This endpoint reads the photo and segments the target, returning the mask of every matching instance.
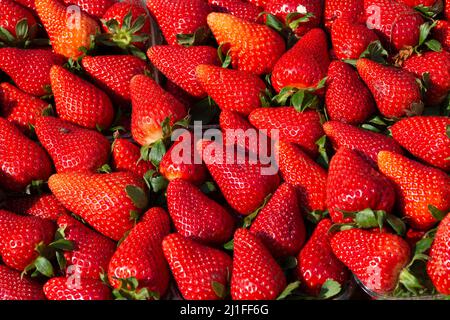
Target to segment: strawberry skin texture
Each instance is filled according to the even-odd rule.
[[[24,92],[12,85],[6,82],[0,84],[0,113],[4,118],[13,123],[25,133],[29,132],[29,127],[30,125],[34,126],[37,118],[42,115],[44,110],[48,107],[48,103],[42,100]]]
[[[46,87],[50,86],[50,70],[53,65],[62,65],[64,62],[64,58],[47,49],[30,49],[6,48],[0,48],[0,69],[11,77],[17,87],[25,92],[35,96],[41,96],[48,93],[45,88]]]
[[[193,240],[185,238],[179,234],[175,233],[168,236],[164,239],[162,244],[163,250],[179,289],[185,300],[217,300],[222,299],[213,291],[213,283],[217,282],[226,287],[232,267],[232,259],[225,253],[221,251],[198,243]]]
[[[432,6],[438,1],[436,0],[399,0],[400,3],[403,3],[413,8],[420,5],[428,6]]]
[[[21,277],[21,273],[15,270],[13,270],[3,265],[0,265],[0,300],[46,300],[43,290],[42,285],[32,280],[27,277]]]
[[[16,26],[19,21],[23,19],[27,19],[27,24],[30,31],[32,31],[31,28],[37,28],[37,24],[36,20],[31,12],[12,0],[2,0],[0,3],[0,26],[8,31],[12,36],[17,37],[16,30]],[[30,37],[35,35],[30,33]],[[34,29],[34,33],[37,32]]]
[[[154,46],[149,48],[147,54],[152,64],[162,72],[165,76],[192,96],[198,98],[202,98],[206,97],[206,93],[197,80],[196,75],[196,70],[197,66],[203,64],[219,66],[219,61],[216,48],[206,46],[195,46],[186,48],[181,46]]]
[[[3,118],[0,118],[0,186],[6,190],[15,191],[21,191],[34,180],[41,180],[46,181],[52,172],[52,166],[51,161],[45,151],[39,145],[22,134],[20,130]]]
[[[447,51],[450,51],[450,22],[448,21],[443,20],[439,20],[438,19],[436,27],[432,29],[432,36],[441,43],[442,47]],[[450,8],[450,4],[447,4],[445,7]],[[448,9],[449,13],[447,14],[450,18],[450,9]]]
[[[67,300],[111,300],[111,294],[110,289],[99,280],[95,279],[83,278],[74,279],[62,277],[56,277],[47,281],[44,286],[44,293],[48,300],[58,300],[62,301]]]
[[[210,28],[219,45],[224,45],[223,51],[230,54],[233,68],[238,70],[250,72],[256,75],[269,74],[273,69],[276,62],[282,55],[285,51],[285,43],[282,37],[275,31],[267,26],[251,22],[245,20],[229,14],[215,12],[208,15],[207,21]]]
[[[40,117],[36,122],[35,130],[39,140],[53,160],[57,173],[72,171],[94,171],[100,167],[108,161],[110,149],[109,141],[97,131],[82,128],[63,120],[52,117]]]
[[[393,138],[407,150],[416,157],[429,164],[439,168],[445,171],[450,171],[450,139],[446,133],[447,126],[450,126],[450,120],[448,117],[430,116],[417,116],[403,119],[396,123],[391,128]]]
[[[345,219],[341,211],[356,212],[369,208],[373,210],[382,210],[388,213],[392,211],[395,201],[395,192],[393,184],[384,176],[374,169],[370,163],[365,160],[355,151],[345,148],[340,148],[331,160],[328,174],[327,187],[327,207],[334,223],[351,223],[353,219]]]
[[[91,16],[98,18],[101,18],[106,11],[110,7],[114,4],[114,0],[64,0],[64,2],[67,6],[71,5],[75,5],[79,6],[81,10],[87,13]]]
[[[167,290],[169,282],[169,270],[164,255],[162,247],[162,241],[170,232],[170,220],[168,214],[161,208],[155,207],[146,212],[142,220],[133,228],[125,239],[119,246],[113,256],[109,265],[108,272],[109,281],[115,288],[119,287],[120,283],[117,279],[126,279],[132,277],[136,278],[139,282],[139,288],[147,287],[150,291],[156,292],[163,296]]]
[[[334,255],[330,244],[331,234],[328,232],[332,225],[331,219],[324,219],[319,222],[310,238],[298,255],[297,259],[298,263],[296,269],[296,274],[308,292],[314,295],[318,295],[325,281],[331,279],[339,283],[344,287],[349,278],[349,272],[339,259]]]
[[[274,257],[284,257],[297,255],[305,242],[306,234],[302,213],[299,205],[295,188],[285,182],[279,187],[265,207],[260,211],[251,226],[250,231],[258,237],[270,251]]]
[[[403,152],[399,144],[393,139],[382,134],[369,131],[347,124],[336,121],[327,121],[323,126],[325,133],[332,143],[335,150],[337,150],[343,147],[356,151],[373,165],[376,166],[378,153],[383,150],[395,152],[401,155]]]
[[[162,131],[161,124],[165,118],[170,117],[170,126],[187,115],[186,108],[170,94],[162,89],[154,80],[147,76],[143,75],[137,75],[132,78],[130,86],[132,102],[132,114],[131,119],[132,123],[131,130],[134,140],[143,146],[149,145],[162,138]]]
[[[431,205],[444,212],[450,211],[450,178],[443,171],[423,165],[417,162],[392,152],[383,151],[378,154],[378,165],[381,172],[394,182],[396,189],[399,208],[412,227],[419,230],[427,230],[433,226],[437,221],[429,211],[428,206]]]
[[[122,238],[125,232],[129,230],[133,227],[133,222],[130,218],[130,211],[142,212],[133,203],[127,194],[125,188],[130,185],[138,187],[145,190],[144,183],[139,177],[127,172],[122,172],[107,174],[101,174],[74,172],[66,172],[52,175],[48,182],[50,190],[63,205],[72,212],[78,215],[99,232],[112,239],[117,241]]]
[[[315,111],[310,111],[298,112],[292,107],[280,107],[278,108],[260,108],[253,111],[249,116],[249,120],[251,124],[260,130],[268,130],[265,133],[273,139],[274,138],[271,134],[271,130],[277,130],[281,141],[297,144],[310,155],[314,157],[318,154],[318,147],[315,142],[324,135],[319,114]]]
[[[365,23],[364,16],[364,0],[325,0],[324,9],[324,21],[325,27],[329,30],[331,29],[335,21],[340,18],[350,20],[357,22]]]
[[[275,150],[279,168],[284,181],[296,187],[299,200],[299,202],[306,211],[321,210],[326,210],[326,190],[327,172],[309,157],[298,147],[289,143],[279,141],[275,146]]]
[[[306,34],[288,51],[278,60],[273,70],[272,77],[272,84],[275,90],[279,93],[283,87],[294,87],[300,89],[316,87],[319,82],[326,76],[329,64],[328,48],[326,35],[323,30],[317,28],[311,30]]]
[[[199,65],[196,69],[196,76],[199,82],[208,95],[217,103],[221,110],[234,111],[246,116],[254,109],[261,107],[261,102],[260,98],[265,92],[266,86],[260,78],[250,73],[244,71],[232,70],[210,65]]]
[[[146,172],[154,168],[152,164],[148,161],[140,160],[140,151],[139,147],[132,142],[126,139],[119,138],[114,141],[113,145],[112,156],[112,164],[116,171],[120,171],[129,172],[133,173],[142,178]]]
[[[243,0],[207,0],[212,9],[212,11],[216,12],[227,13],[248,21],[253,22],[257,22],[259,19],[259,15],[262,11],[262,9],[254,4],[247,2]]]
[[[261,241],[247,229],[239,229],[235,232],[234,239],[234,246],[233,267],[231,283],[231,295],[233,300],[275,300],[286,286],[286,278],[281,268]]]
[[[409,261],[410,255],[410,249],[407,243],[400,237],[394,234],[375,232],[359,229],[353,229],[336,233],[331,240],[331,245],[333,252],[353,273],[367,288],[377,293],[382,294],[388,293],[394,289],[397,283],[400,272]]]
[[[30,196],[25,196],[17,198],[13,198],[7,199],[4,205],[7,210],[14,212],[18,214],[22,214],[34,216],[41,218],[55,221],[62,215],[69,213],[65,207],[51,194],[44,194],[40,195]]]

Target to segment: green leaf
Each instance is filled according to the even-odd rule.
[[[135,206],[140,209],[143,209],[147,207],[148,203],[148,199],[146,194],[142,188],[132,185],[127,185],[125,189],[126,192],[128,196],[132,201]]]
[[[157,168],[158,168],[161,161],[166,152],[166,148],[164,142],[161,140],[159,140],[153,144],[150,151],[149,155],[149,159],[152,164]]]
[[[223,247],[224,247],[225,250],[232,251],[234,250],[234,239],[230,240],[229,242],[225,243]]]
[[[220,282],[212,281],[212,288],[214,292],[219,298],[224,299],[226,296],[226,290],[225,286],[221,283]]]
[[[383,224],[380,225],[380,221],[384,218],[380,219],[378,216],[373,210],[369,209],[365,209],[355,214],[355,221],[359,227],[364,228],[372,228],[379,227],[381,228]]]
[[[311,222],[315,224],[319,223],[320,221],[328,216],[329,212],[326,210],[316,210],[308,212],[306,218]]]
[[[390,214],[387,214],[386,219],[387,222],[396,233],[401,236],[405,235],[406,231],[406,226],[402,219],[399,218],[394,215]]]
[[[434,206],[430,204],[429,203],[428,208],[429,211],[436,220],[440,221],[444,219],[448,212],[445,212],[440,210]]]
[[[49,260],[47,258],[40,256],[38,257],[37,257],[33,263],[34,267],[35,267],[37,272],[47,277],[52,277],[54,274],[53,267]]]
[[[297,92],[297,89],[292,87],[283,87],[278,94],[272,98],[272,101],[277,103],[277,105],[281,106],[285,106],[287,105],[287,101],[291,98],[291,96]]]
[[[276,299],[277,300],[282,300],[293,294],[294,291],[299,288],[300,284],[300,281],[296,281],[287,285],[286,287],[283,291]]]
[[[272,28],[278,32],[281,32],[284,28],[284,24],[275,16],[271,14],[264,12],[259,15],[265,15],[266,17],[266,25]]]
[[[169,183],[169,182],[164,176],[160,175],[157,176],[152,178],[151,181],[150,180],[152,190],[156,193],[162,190],[165,190],[167,187]]]
[[[415,246],[415,255],[423,254],[427,252],[430,249],[434,239],[432,238],[425,238],[418,241]]]
[[[23,40],[27,39],[29,35],[28,20],[25,18],[17,22],[15,29],[16,36],[19,40]]]
[[[442,46],[440,42],[434,39],[433,39],[426,41],[425,44],[430,50],[437,52],[441,52],[442,50]]]
[[[432,29],[437,25],[437,21],[435,22],[426,22],[421,25],[419,29],[420,32],[419,37],[419,41],[418,46],[419,46],[423,45],[428,38],[430,34]]]
[[[13,43],[15,39],[14,37],[9,31],[2,27],[0,27],[0,40],[2,40],[6,42],[7,43]]]
[[[64,255],[65,254],[59,251],[56,251],[55,255],[56,255],[57,262],[60,269],[61,270],[65,270],[67,265],[67,261]]]
[[[224,55],[223,51],[223,47],[226,45],[228,45],[228,43],[222,43],[217,50],[220,62],[221,62],[222,68],[228,68],[231,64],[232,60],[231,59],[230,50],[227,51],[226,55]]]
[[[74,249],[74,245],[72,241],[64,239],[59,239],[49,244],[48,247],[59,250],[68,251],[73,251]]]
[[[443,2],[442,0],[438,0],[433,6],[426,6],[422,4],[419,5],[414,7],[415,10],[419,12],[426,18],[434,18],[439,14],[442,12],[444,5],[443,7]]]
[[[318,146],[319,153],[324,162],[328,167],[329,164],[329,157],[327,151],[327,146],[326,148],[327,142],[327,136],[325,135],[320,138],[320,139],[316,141],[316,145]]]
[[[291,30],[295,31],[300,25],[301,24],[310,21],[310,18],[312,18],[315,16],[311,13],[307,13],[291,12],[293,13],[289,13],[286,17],[286,23]]]
[[[217,191],[217,189],[214,183],[210,181],[206,181],[205,183],[200,186],[200,189],[203,193],[208,194]]]
[[[97,168],[97,172],[102,173],[111,173],[112,171],[112,169],[109,164],[106,164],[102,165],[98,170]]]
[[[385,48],[384,50],[384,48],[379,40],[376,40],[368,45],[367,49],[360,55],[360,58],[367,58],[379,63],[386,63],[386,59],[389,55],[389,54]]]
[[[336,281],[331,279],[327,279],[322,286],[319,294],[319,298],[324,299],[328,299],[334,297],[340,293],[342,289],[340,284]]]
[[[210,35],[210,31],[208,28],[204,27],[199,27],[194,33],[188,34],[178,34],[176,35],[177,41],[178,44],[187,47],[203,44],[208,39]]]

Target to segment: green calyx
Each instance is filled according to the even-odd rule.
[[[205,27],[199,27],[194,33],[188,34],[178,34],[176,35],[177,43],[185,47],[189,47],[194,46],[201,45],[207,42],[211,35],[211,32],[209,28]]]
[[[27,18],[23,18],[17,22],[14,32],[15,36],[6,29],[0,26],[0,47],[7,46],[11,46],[23,48],[27,48],[33,44],[37,45],[44,44],[48,44],[49,40],[39,39],[33,39],[33,38],[37,31],[37,25],[29,26]]]
[[[112,293],[116,300],[159,300],[160,298],[159,293],[151,291],[147,288],[139,288],[139,281],[135,277],[131,277],[126,279],[115,279],[119,281],[119,287],[114,289]]]

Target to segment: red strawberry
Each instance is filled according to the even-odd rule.
[[[27,277],[22,277],[20,272],[11,269],[5,266],[0,265],[0,300],[46,300],[45,296],[43,292],[42,285],[32,280]]]
[[[79,7],[80,7],[80,9],[92,16],[97,18],[101,18],[105,11],[114,4],[114,0],[64,0],[64,2],[67,6],[71,5],[75,5]]]
[[[425,231],[419,231],[411,228],[409,228],[405,235],[405,239],[411,247],[414,247],[417,243],[419,241],[424,237],[427,232]]]
[[[315,111],[298,112],[292,107],[281,107],[277,108],[260,108],[253,111],[249,116],[249,122],[260,130],[267,130],[267,135],[274,139],[272,130],[276,130],[281,141],[295,143],[302,147],[306,152],[312,156],[316,156],[318,153],[318,148],[316,144],[317,140],[324,135],[319,114]]]
[[[132,103],[132,134],[135,141],[142,145],[149,145],[162,138],[163,134],[161,124],[167,117],[170,117],[170,125],[172,125],[177,121],[185,117],[187,113],[185,107],[172,96],[161,88],[154,80],[147,76],[143,75],[136,75],[131,81],[131,86],[130,84]]]
[[[296,272],[298,277],[309,293],[314,295],[318,295],[323,285],[327,280],[331,279],[340,283],[343,287],[349,279],[349,274],[342,262],[334,256],[330,245],[331,235],[329,231],[332,225],[331,219],[323,219],[316,227],[312,235],[297,257],[298,262]]]
[[[4,205],[7,210],[20,214],[30,215],[45,219],[56,221],[59,216],[69,213],[61,203],[51,194],[41,194],[43,195],[28,196],[24,197],[12,198],[7,199]]]
[[[11,77],[18,88],[27,93],[37,96],[48,94],[48,88],[50,85],[50,70],[53,65],[61,65],[64,63],[64,59],[60,56],[55,54],[50,50],[44,49],[29,49],[5,48],[0,48],[0,69]]]
[[[433,206],[444,213],[450,211],[450,178],[442,171],[424,165],[392,152],[383,151],[378,154],[378,165],[381,172],[394,182],[396,187],[398,204],[401,211],[413,228],[421,230],[427,230],[433,226],[437,221],[430,212],[429,206]]]
[[[41,147],[21,133],[15,126],[4,119],[0,117],[0,161],[1,165],[0,174],[0,186],[5,189],[13,191],[21,191],[34,180],[41,180],[46,181],[50,175],[52,170],[51,161],[45,152]]]
[[[196,46],[187,48],[180,46],[154,46],[149,48],[147,54],[153,65],[157,68],[169,79],[191,95],[198,98],[202,98],[206,96],[206,93],[198,82],[196,76],[196,69],[199,64],[219,65],[217,51],[215,48],[207,46]]]
[[[334,61],[329,65],[326,93],[325,96],[325,101],[328,117],[333,120],[351,124],[359,124],[364,122],[369,116],[375,112],[375,105],[371,93],[359,77],[357,73],[351,66],[346,63],[338,61]]]
[[[399,236],[387,233],[373,232],[360,229],[352,229],[340,232],[333,236],[331,240],[331,245],[333,252],[354,274],[367,288],[377,293],[382,294],[388,293],[394,289],[398,281],[400,272],[409,261],[410,253],[410,249],[407,243]]]
[[[447,1],[445,1],[445,4],[444,13],[447,20],[450,19],[450,3]]]
[[[403,152],[399,144],[391,138],[382,134],[373,132],[336,121],[329,121],[324,124],[323,128],[327,136],[331,141],[335,150],[337,150],[343,147],[356,151],[367,160],[374,165],[376,165],[378,153],[383,150],[390,151],[402,154]]]
[[[450,51],[450,22],[448,21],[442,20],[438,20],[437,25],[432,30],[432,35],[435,39],[439,41],[444,49],[445,50]],[[448,8],[450,8],[450,5],[447,5]],[[450,12],[448,14],[450,17]]]
[[[97,169],[107,162],[109,157],[110,147],[109,141],[97,131],[82,128],[60,119],[52,117],[40,117],[36,122],[35,130],[39,140],[52,158],[57,172],[78,171],[93,171]]]
[[[146,172],[154,168],[152,164],[148,161],[140,160],[140,151],[139,147],[134,144],[130,141],[126,139],[119,138],[114,141],[113,145],[112,156],[112,164],[116,171],[126,171],[134,173],[138,176],[143,177]]]
[[[0,37],[0,42],[3,42],[7,44],[21,44],[31,39],[35,36],[38,27],[36,20],[31,12],[12,0],[2,0],[0,3],[0,29],[3,33]]]
[[[197,101],[195,98],[190,95],[180,87],[168,79],[166,81],[165,90],[172,95],[188,109],[192,108],[192,106],[194,106]]]
[[[231,283],[231,295],[233,300],[275,300],[286,286],[286,279],[283,271],[260,240],[246,229],[238,229],[234,236],[234,246],[233,267]]]
[[[60,66],[52,66],[50,73],[52,89],[54,95],[57,113],[61,119],[72,122],[81,126],[94,129],[98,127],[105,129],[111,125],[114,115],[114,111],[110,100],[104,92],[85,80],[77,76]]]
[[[259,20],[259,16],[262,11],[262,9],[255,5],[249,2],[242,0],[207,0],[214,12],[228,13],[235,16],[251,22],[256,22]]]
[[[232,266],[232,260],[227,254],[219,250],[205,246],[194,241],[183,237],[179,234],[175,233],[166,237],[163,242],[163,250],[179,289],[184,299],[189,300],[215,300],[225,298],[214,289],[218,286],[224,288],[227,286],[229,276]]]
[[[248,0],[248,2],[253,4],[259,7],[263,7],[267,4],[268,0]]]
[[[436,0],[399,0],[399,2],[403,3],[413,8],[420,5],[427,6],[432,6],[438,1]]]
[[[326,76],[329,62],[327,43],[326,35],[324,31],[316,28],[311,30],[306,34],[288,51],[280,58],[273,69],[272,78],[272,82],[274,89],[278,92],[285,87],[294,87],[300,89],[316,87],[322,79]]]
[[[358,22],[365,23],[364,14],[364,0],[325,0],[324,11],[324,24],[327,29],[331,29],[335,21],[340,18],[345,19],[349,19],[353,21]]]
[[[145,288],[162,296],[166,292],[169,282],[169,271],[164,256],[162,248],[162,240],[170,233],[170,220],[168,214],[161,208],[154,207],[145,214],[142,220],[133,228],[114,254],[109,265],[108,272],[109,282],[117,289],[120,285],[120,279],[129,279],[131,276],[138,280],[140,289]]]
[[[281,57],[285,50],[285,44],[282,37],[268,26],[262,25],[245,20],[229,14],[221,13],[212,13],[208,15],[208,24],[212,31],[219,45],[224,45],[223,52],[230,54],[233,68],[243,71],[247,71],[257,75],[267,74],[271,72],[277,60]]]
[[[29,9],[33,10],[33,12],[34,12],[36,8],[35,5],[34,0],[16,0],[18,1],[14,1],[21,5]]]
[[[101,233],[117,241],[122,238],[125,232],[129,230],[133,227],[133,220],[129,217],[134,217],[141,212],[145,204],[143,199],[133,201],[127,193],[126,188],[132,186],[135,192],[137,187],[144,190],[144,181],[131,173],[122,172],[107,174],[99,174],[70,172],[56,174],[51,176],[48,182],[49,187],[58,200],[62,202],[65,207],[81,217],[95,229]]]
[[[347,219],[343,217],[342,211],[353,212],[358,212],[368,208],[374,210],[382,210],[390,214],[395,202],[395,192],[393,184],[384,176],[377,171],[355,151],[345,148],[340,148],[331,160],[328,174],[327,187],[327,207],[334,223],[353,222],[351,218]]]
[[[45,297],[46,296],[48,300],[111,300],[111,293],[108,287],[99,280],[95,279],[79,278],[74,278],[74,279],[62,277],[56,277],[49,280],[44,286]]]
[[[208,95],[215,101],[222,110],[238,112],[243,115],[247,115],[254,109],[261,107],[261,97],[265,92],[266,86],[260,78],[245,71],[232,70],[210,65],[199,65],[196,70],[196,75],[199,82]]]

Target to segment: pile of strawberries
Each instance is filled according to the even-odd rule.
[[[450,1],[416,0],[157,0],[117,2],[113,0],[0,0],[0,299],[141,299],[323,299],[341,297],[354,281],[375,298],[450,295],[450,72]],[[201,137],[192,129],[199,123],[222,130],[224,140]],[[233,133],[258,132],[258,139],[233,139]],[[276,163],[262,162],[262,150],[269,146]],[[170,137],[176,132],[185,132],[175,143]],[[164,45],[155,45],[159,33],[160,28]],[[176,161],[181,149],[186,161]],[[240,151],[229,158],[230,150]]]

